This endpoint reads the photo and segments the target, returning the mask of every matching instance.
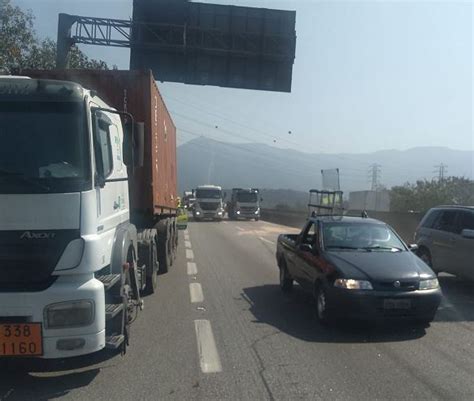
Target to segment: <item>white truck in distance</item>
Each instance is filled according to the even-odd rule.
[[[74,82],[44,79],[1,77],[0,82],[0,260],[0,357],[66,358],[93,353],[106,347],[124,351],[130,336],[130,326],[142,304],[141,294],[155,292],[158,269],[167,269],[175,253],[176,239],[174,211],[170,208],[168,214],[136,215],[142,208],[130,198],[145,191],[136,184],[134,192],[128,189],[137,176],[151,172],[152,160],[143,154],[146,135],[151,136],[150,126],[133,122],[131,114],[116,111],[97,94]],[[123,92],[121,84],[132,91],[134,86],[141,84],[157,91],[152,74],[140,75],[131,71],[85,72],[75,71],[78,79],[100,82],[114,80],[113,89],[101,88],[109,95]],[[146,97],[147,90],[142,87],[143,100],[128,109],[153,107]],[[168,123],[169,142],[172,130]],[[158,136],[160,128],[152,128]],[[47,76],[55,72],[42,72]]]
[[[260,218],[260,203],[262,199],[259,196],[259,190],[255,188],[232,188],[231,200],[228,203],[227,209],[229,218],[235,220],[240,219],[255,219],[257,222]]]
[[[218,221],[222,220],[224,216],[223,194],[221,186],[209,185],[198,186],[194,191],[195,201],[193,211],[193,216],[196,221],[204,219],[210,219]]]

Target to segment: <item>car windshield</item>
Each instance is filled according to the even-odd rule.
[[[221,199],[222,197],[222,192],[221,190],[211,189],[197,189],[196,192],[196,198],[207,199]]]
[[[258,194],[257,193],[243,192],[239,192],[237,195],[237,200],[240,202],[244,202],[253,203],[257,202],[258,198]]]
[[[325,249],[330,250],[359,250],[384,251],[405,250],[406,248],[402,241],[398,237],[391,228],[383,224],[356,224],[337,222],[339,223],[323,223],[323,241]]]
[[[87,143],[87,132],[83,102],[57,102],[41,101],[33,102],[23,101],[11,102],[1,101],[0,109],[0,193],[27,193],[36,192],[79,191],[84,189],[84,184],[90,180],[90,173]]]

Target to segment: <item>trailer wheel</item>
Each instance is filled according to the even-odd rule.
[[[157,238],[157,245],[159,265],[159,273],[162,274],[167,273],[171,265],[170,254],[169,250],[170,236],[169,219],[165,219],[157,223],[155,227],[158,233]]]

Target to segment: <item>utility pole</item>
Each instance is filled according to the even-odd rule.
[[[371,190],[374,191],[378,190],[380,186],[381,165],[375,163],[370,166],[369,171],[369,178],[371,182]]]
[[[438,179],[440,182],[444,181],[445,178],[448,170],[447,171],[448,166],[443,163],[438,164],[440,165],[433,166],[437,169],[433,172],[438,175]]]

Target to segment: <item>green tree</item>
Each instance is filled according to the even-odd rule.
[[[30,10],[24,11],[20,8],[11,4],[11,0],[0,0],[0,70],[7,73],[16,68],[25,69],[50,69],[55,68],[56,52],[56,42],[48,38],[42,40],[38,39],[33,27],[34,25],[34,17]],[[108,69],[107,64],[103,61],[88,58],[77,46],[73,46],[70,55],[70,68],[101,69]]]
[[[474,205],[474,181],[463,177],[450,177],[441,181],[430,181],[426,180],[422,181],[418,181],[414,184],[407,183],[402,186],[397,186],[392,188],[390,193],[391,203],[391,209],[394,211],[407,211],[411,210],[424,212],[430,208],[439,205]]]

